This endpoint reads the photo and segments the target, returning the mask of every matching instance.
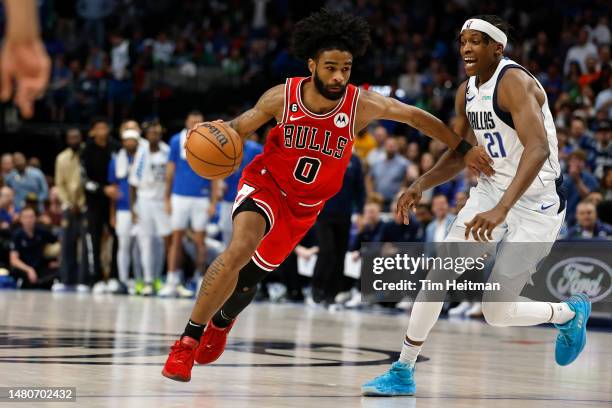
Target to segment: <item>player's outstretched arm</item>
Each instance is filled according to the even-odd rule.
[[[403,218],[405,223],[409,223],[408,211],[416,206],[421,198],[422,192],[439,185],[452,179],[463,170],[466,166],[463,156],[454,150],[448,149],[430,170],[422,175],[407,189],[402,194],[398,202],[397,210]],[[466,81],[458,87],[455,102],[456,118],[454,128],[454,132],[474,146],[478,143],[470,127],[465,112],[465,95]],[[473,149],[483,150],[481,153],[486,154],[482,146],[478,146]],[[488,158],[491,164],[492,159]],[[475,171],[478,169],[470,169]]]
[[[541,112],[541,106],[545,100],[545,94],[528,74],[518,69],[511,69],[502,78],[498,86],[498,103],[501,109],[510,112],[513,120],[518,137],[524,147],[515,176],[497,205],[493,209],[476,215],[470,222],[466,223],[466,240],[471,232],[474,239],[483,241],[487,239],[492,240],[492,233],[494,228],[503,222],[509,211],[532,183],[550,154],[547,136]]]
[[[550,153],[547,135],[541,111],[541,107],[545,100],[544,91],[540,89],[535,81],[524,71],[517,69],[511,69],[503,76],[498,89],[498,102],[501,108],[511,114],[519,140],[524,147],[519,163],[515,177],[502,197],[498,205],[509,210],[524,193],[532,183],[548,158]]]
[[[6,35],[2,46],[0,58],[0,100],[6,101],[11,97],[13,90],[13,80],[16,84],[16,90],[14,98],[14,102],[24,117],[31,117],[33,113],[34,101],[43,94],[48,82],[51,64],[45,48],[40,38],[38,23],[37,2],[33,0],[4,0],[7,16]]]
[[[365,127],[370,122],[381,119],[393,120],[407,124],[413,127],[429,137],[439,140],[464,157],[465,164],[479,172],[489,175],[493,174],[490,158],[483,149],[476,149],[455,133],[436,117],[421,109],[403,103],[395,99],[372,92],[365,91],[360,98],[358,109],[358,124],[359,128]]]
[[[262,95],[254,107],[243,113],[227,124],[232,128],[244,139],[273,118],[280,122],[283,111],[285,89],[285,85],[281,84],[271,88]]]

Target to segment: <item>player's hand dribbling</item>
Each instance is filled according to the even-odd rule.
[[[51,64],[45,48],[40,39],[18,40],[6,39],[0,54],[0,86],[1,90],[0,101],[8,101],[13,91],[13,79],[16,83],[16,90],[14,98],[14,102],[24,117],[28,118],[32,116],[34,111],[34,101],[44,93],[49,79]]]
[[[493,209],[475,215],[471,221],[465,223],[466,228],[465,239],[468,240],[471,231],[473,238],[477,241],[482,242],[493,241],[493,232],[494,228],[504,222],[507,213],[502,207],[494,207]]]
[[[464,158],[465,163],[467,168],[477,174],[481,172],[488,176],[492,176],[495,172],[492,166],[494,162],[482,146],[475,146],[468,151]]]
[[[420,183],[415,182],[403,192],[398,200],[396,211],[397,215],[403,219],[404,224],[409,224],[409,211],[413,208],[419,203],[422,196],[422,189]]]

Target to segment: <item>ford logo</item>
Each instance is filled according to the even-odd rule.
[[[557,299],[564,300],[575,294],[581,293],[585,293],[591,300],[594,303],[607,297],[612,291],[612,270],[608,264],[597,259],[588,257],[573,257],[564,260],[556,264],[549,270],[547,278],[547,288]]]

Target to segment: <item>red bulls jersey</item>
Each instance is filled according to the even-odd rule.
[[[251,170],[268,172],[280,189],[291,199],[296,198],[301,204],[315,205],[332,197],[342,186],[344,174],[351,157],[355,130],[354,125],[359,92],[358,88],[349,84],[343,97],[335,108],[324,114],[316,114],[308,110],[302,100],[302,87],[311,78],[287,78],[285,86],[285,99],[282,120],[269,133],[263,152],[250,164]]]

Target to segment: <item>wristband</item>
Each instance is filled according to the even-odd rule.
[[[465,156],[469,150],[471,150],[474,146],[462,139],[460,143],[458,145],[454,150],[462,156]]]

